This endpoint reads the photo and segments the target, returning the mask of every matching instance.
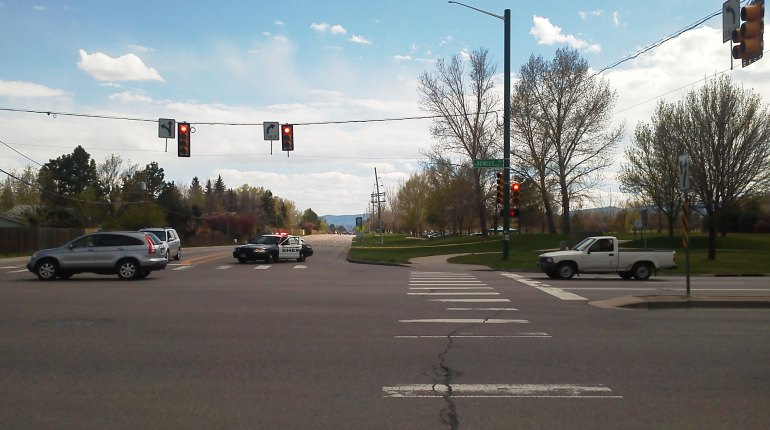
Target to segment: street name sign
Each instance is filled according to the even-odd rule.
[[[472,168],[504,168],[504,159],[473,159],[472,162]]]

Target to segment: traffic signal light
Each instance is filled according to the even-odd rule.
[[[178,148],[178,157],[190,157],[190,132],[191,132],[189,123],[182,122],[177,124]]]
[[[497,204],[502,204],[504,200],[504,171],[501,171],[497,172],[497,189],[496,200]]]
[[[281,131],[282,151],[294,151],[294,145],[293,124],[285,124],[281,126]]]
[[[517,218],[521,216],[521,210],[518,208],[513,208],[509,210],[509,216],[512,218]]]
[[[512,208],[510,214],[511,217],[516,217],[520,216],[519,206],[520,200],[520,196],[521,186],[519,182],[514,182],[511,184],[512,198]]]
[[[764,50],[763,42],[764,24],[763,20],[764,16],[764,0],[753,0],[751,3],[741,8],[740,16],[743,21],[739,29],[733,30],[732,37],[732,42],[739,44],[732,47],[732,54],[733,58],[742,60],[742,68],[761,58]]]

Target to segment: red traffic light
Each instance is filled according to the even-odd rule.
[[[515,182],[511,184],[511,190],[515,192],[519,192],[520,190],[520,184],[517,182]]]
[[[285,124],[281,126],[282,134],[282,151],[293,151],[294,147],[293,124]]]
[[[177,132],[178,144],[178,157],[190,157],[190,128],[189,123],[186,123],[178,123],[177,126],[178,134]]]

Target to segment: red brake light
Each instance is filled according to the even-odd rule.
[[[148,254],[154,254],[156,251],[153,245],[154,245],[152,240],[151,239],[148,234],[145,234],[145,239],[148,245]]]

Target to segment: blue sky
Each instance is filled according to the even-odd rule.
[[[375,167],[386,189],[393,189],[420,166],[421,152],[430,149],[429,120],[356,124],[300,125],[295,128],[296,149],[288,158],[276,141],[270,156],[270,143],[263,140],[261,125],[208,125],[203,123],[260,124],[267,121],[310,123],[419,116],[417,76],[435,70],[435,61],[481,48],[489,49],[501,75],[503,67],[503,21],[442,0],[386,1],[130,1],[0,1],[0,107],[149,119],[168,118],[196,123],[190,159],[176,158],[174,142],[157,138],[157,124],[150,121],[121,121],[0,111],[0,149],[0,169],[20,169],[32,163],[25,156],[42,164],[81,144],[98,163],[113,153],[141,166],[156,160],[165,171],[167,180],[187,185],[195,175],[204,180],[222,175],[228,187],[236,188],[244,183],[261,186],[295,202],[299,209],[311,208],[320,215],[362,213],[373,191]],[[551,60],[556,49],[567,45],[578,49],[593,69],[600,69],[721,9],[722,2],[653,0],[647,1],[561,1],[537,2],[480,0],[463,2],[499,15],[511,8],[512,70],[515,74],[533,53]],[[637,121],[648,121],[659,96],[671,102],[679,99],[700,80],[730,68],[729,47],[721,39],[722,18],[718,15],[691,31],[635,59],[602,74],[618,93],[615,122],[626,124],[626,145]],[[742,70],[739,65],[729,74],[737,81],[765,96],[770,88],[767,66],[761,61]],[[606,186],[596,191],[605,198],[621,198],[613,181],[617,168],[606,173]]]

